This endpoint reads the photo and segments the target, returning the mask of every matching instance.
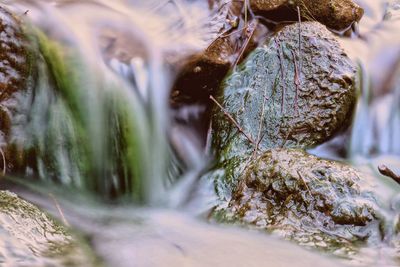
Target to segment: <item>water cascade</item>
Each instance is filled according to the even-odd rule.
[[[170,105],[174,83],[187,62],[209,48],[219,38],[235,39],[236,49],[229,57],[228,75],[240,68],[250,51],[241,48],[244,42],[253,48],[261,44],[245,39],[246,35],[264,36],[257,41],[261,43],[274,34],[267,28],[280,24],[263,18],[245,6],[238,15],[228,7],[234,1],[170,0],[82,0],[5,0],[1,5],[13,12],[22,25],[31,49],[29,53],[29,76],[25,88],[0,104],[0,126],[9,130],[0,137],[0,168],[12,183],[2,182],[31,202],[46,210],[65,224],[83,233],[82,240],[90,239],[91,248],[109,266],[131,266],[132,257],[138,265],[155,264],[202,266],[221,266],[251,263],[270,262],[273,267],[290,264],[283,257],[296,261],[299,267],[317,263],[322,266],[339,266],[350,259],[357,266],[398,264],[396,253],[399,203],[396,182],[379,174],[376,167],[382,162],[399,171],[400,141],[400,48],[400,1],[356,0],[365,10],[363,21],[342,32],[334,31],[341,45],[352,60],[358,63],[357,91],[358,96],[351,128],[309,152],[322,158],[329,157],[348,162],[362,171],[366,178],[360,184],[374,188],[374,193],[386,201],[372,219],[379,230],[364,235],[371,240],[357,251],[337,250],[343,261],[309,252],[265,234],[217,225],[219,213],[214,213],[219,198],[214,181],[206,177],[214,162],[209,136],[197,129],[209,125],[211,113],[208,91],[199,93],[208,100],[184,104],[177,110]],[[351,177],[337,188],[346,192],[350,204],[361,205],[376,200],[368,194],[346,191],[356,172],[346,169]],[[262,139],[262,122],[254,130],[260,139],[254,150],[255,157]],[[332,235],[346,240],[348,232],[334,230]],[[331,185],[325,181],[310,188],[315,191]],[[326,163],[307,154],[307,158],[322,165]],[[313,177],[325,177],[326,172],[312,172]],[[348,206],[344,205],[331,212],[345,212]],[[204,66],[195,66],[193,73],[201,72]],[[0,263],[2,251],[8,249],[0,244]],[[349,168],[337,164],[335,170]],[[367,218],[368,209],[360,211]],[[292,70],[297,73],[296,59]],[[303,153],[290,151],[289,156]],[[341,183],[339,175],[332,180]],[[153,255],[154,245],[159,255]],[[17,197],[11,194],[3,194],[10,198]],[[249,18],[257,22],[247,24]],[[298,172],[309,192],[309,187]],[[235,36],[243,30],[244,36]],[[292,195],[285,200],[290,204]],[[270,98],[278,97],[272,92]],[[229,206],[227,200],[222,208]],[[351,203],[354,194],[358,197]],[[382,179],[384,185],[377,185]],[[385,234],[385,241],[379,238]],[[222,171],[215,176],[226,174]],[[292,58],[286,59],[290,65]]]

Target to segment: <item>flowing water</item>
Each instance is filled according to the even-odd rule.
[[[244,230],[205,224],[206,214],[216,201],[212,182],[197,180],[209,160],[202,135],[195,132],[196,126],[177,127],[173,121],[173,114],[168,105],[170,92],[177,68],[185,58],[206,48],[221,31],[228,11],[222,8],[215,12],[210,11],[208,1],[171,0],[161,1],[120,0],[116,1],[98,0],[73,1],[8,0],[3,3],[28,24],[40,55],[35,59],[37,64],[37,79],[34,92],[18,99],[18,111],[13,120],[12,141],[31,153],[24,174],[42,182],[32,185],[35,190],[15,189],[23,196],[59,217],[61,213],[46,196],[49,191],[58,197],[67,220],[90,241],[96,253],[110,266],[255,266],[267,261],[270,266],[285,266],[294,261],[300,266],[315,264],[323,266],[341,266],[343,261],[314,254],[269,236]],[[351,58],[360,64],[359,92],[360,96],[352,130],[311,151],[318,155],[349,160],[371,176],[379,176],[375,170],[378,163],[385,163],[395,170],[400,170],[400,82],[400,1],[357,0],[366,12],[352,37],[341,37],[341,42]],[[351,263],[366,266],[392,266],[394,259],[376,256],[396,253],[382,245],[382,251],[364,250],[362,258]],[[381,195],[392,196],[399,191],[386,189],[394,185],[389,183],[388,187],[377,188]],[[176,154],[184,155],[184,160],[178,160]],[[117,198],[119,204],[109,204]]]

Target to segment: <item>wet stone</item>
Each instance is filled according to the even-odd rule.
[[[213,120],[213,146],[219,160],[219,167],[225,168],[228,179],[236,179],[241,166],[243,167],[246,158],[253,154],[256,147],[258,151],[279,147],[298,148],[309,148],[324,142],[349,125],[355,101],[355,84],[356,68],[343,51],[334,36],[322,24],[315,22],[308,22],[300,24],[293,24],[285,27],[272,38],[263,46],[255,50],[238,69],[230,74],[224,82],[217,100],[221,105],[226,113],[231,115],[241,128],[242,133],[219,107],[215,106]],[[299,30],[301,37],[301,45],[299,46]]]
[[[269,19],[277,21],[298,21],[298,14],[297,7],[299,7],[302,18],[309,21],[318,21],[330,28],[336,30],[344,30],[350,27],[354,22],[358,22],[362,17],[364,13],[363,9],[351,0],[284,0],[250,0],[250,4],[253,11],[257,14],[264,16]]]
[[[16,92],[26,89],[27,84],[31,69],[30,55],[28,47],[28,42],[24,34],[19,21],[9,12],[0,6],[0,101],[3,101],[7,99]]]
[[[4,153],[1,155],[2,161],[7,163],[7,167],[0,163],[0,167],[4,172],[19,169],[22,155],[22,150],[11,144],[14,140],[12,134],[15,130],[15,127],[25,127],[25,124],[28,119],[30,98],[33,92],[36,77],[35,58],[34,50],[25,26],[19,19],[19,18],[0,6],[0,147]]]
[[[379,232],[377,224],[378,213],[377,208],[377,202],[372,193],[363,187],[359,173],[353,168],[341,163],[320,159],[301,150],[293,149],[274,149],[266,152],[247,168],[230,202],[227,214],[232,218],[268,231],[276,233],[284,238],[294,240],[300,244],[332,250],[344,247],[349,250],[355,249],[356,243],[364,241],[370,236]]]
[[[189,57],[184,60],[180,60],[179,64],[176,64],[178,73],[173,86],[171,98],[171,104],[174,108],[194,103],[209,104],[209,95],[214,95],[226,75],[231,68],[239,63],[256,47],[265,40],[265,37],[269,32],[268,28],[256,19],[244,22],[243,17],[243,2],[237,1],[215,1],[212,6],[213,13],[219,14],[213,19],[220,22],[221,27],[213,38],[214,32],[210,37],[209,45],[204,50]]]
[[[195,102],[205,102],[210,94],[213,94],[218,87],[230,68],[231,64],[230,60],[230,56],[234,53],[232,45],[229,39],[225,38],[217,38],[202,54],[195,55],[188,59],[186,63],[182,68],[175,82],[171,98],[172,106],[179,106],[183,104],[191,104]]]
[[[13,266],[17,261],[19,266],[94,266],[95,261],[92,255],[80,246],[76,242],[67,232],[65,228],[53,220],[46,214],[33,205],[21,199],[16,195],[7,191],[0,191],[0,265]]]

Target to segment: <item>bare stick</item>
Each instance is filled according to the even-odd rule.
[[[53,200],[56,207],[58,211],[65,226],[69,227],[70,225],[66,219],[57,200],[53,194],[49,193],[49,197]]]
[[[251,39],[254,34],[256,27],[257,29],[258,22],[256,19],[254,22],[249,24],[246,30],[246,39],[241,49],[240,50],[238,57],[237,57],[233,66],[234,67],[236,67],[243,55]]]
[[[247,16],[248,10],[248,0],[244,0],[244,9],[245,15],[244,22],[247,26],[247,22],[248,18]]]
[[[310,194],[312,196],[311,192],[305,180],[299,171],[297,169],[297,173],[302,181],[306,188]]]
[[[257,141],[253,154],[252,158],[253,157],[255,157],[257,152],[259,149],[259,145],[262,139],[261,136],[261,134],[263,126],[264,119],[265,113],[265,107],[267,99],[266,95],[267,93],[267,87],[265,87],[264,90],[263,101],[261,110],[261,114],[260,119],[258,132],[257,137]]]
[[[242,133],[248,140],[248,141],[254,145],[255,145],[255,143],[253,139],[245,133],[241,126],[237,123],[235,119],[225,110],[222,106],[214,97],[210,95],[210,97],[209,97],[223,112],[226,117],[233,123],[240,133]]]
[[[3,162],[3,166],[2,175],[5,176],[6,174],[6,168],[7,170],[6,162],[6,158],[4,153],[2,149],[0,147],[0,151],[2,158]]]
[[[395,174],[394,172],[385,165],[379,165],[378,168],[379,172],[383,175],[391,178],[396,182],[399,184],[400,184],[400,175]]]
[[[296,89],[295,96],[295,111],[298,111],[298,94],[300,89],[300,85],[299,74],[297,62],[295,53],[292,50],[291,52],[293,57],[295,69],[295,72],[294,81]]]
[[[280,62],[281,76],[281,81],[282,93],[281,108],[281,112],[283,115],[284,108],[284,104],[286,88],[285,86],[284,77],[283,60],[283,55],[279,41],[276,38],[275,41],[277,45],[278,53],[278,57]]]
[[[230,36],[234,34],[244,30],[247,29],[248,25],[244,25],[246,26],[241,27],[243,28],[237,29],[228,34],[222,35],[221,35],[218,37],[216,38],[225,38]],[[225,31],[224,33],[226,33]]]
[[[298,47],[299,51],[298,50],[299,58],[299,70],[301,74],[302,63],[302,59],[301,52],[302,49],[301,44],[301,15],[299,6],[297,6],[298,17],[299,29],[298,43]]]
[[[246,25],[239,29],[237,29],[228,34],[228,32],[237,27],[232,27],[224,31],[217,36],[208,46],[205,50],[207,51],[217,40],[221,38],[225,38],[230,36],[238,32],[242,31],[248,27],[247,23]]]
[[[247,24],[241,28],[235,30],[229,33],[226,32],[229,32],[232,28],[229,29],[223,32],[214,39],[206,49],[207,51],[218,39],[223,38],[224,38],[234,35],[234,34],[244,30],[248,28],[249,25]]]
[[[230,36],[234,34],[244,30],[248,28],[248,25],[246,25],[239,29],[237,29],[235,30],[230,33],[227,33],[235,27],[230,27],[232,28],[228,29],[217,36],[208,46],[205,50],[207,51],[217,40],[221,38],[225,38]]]

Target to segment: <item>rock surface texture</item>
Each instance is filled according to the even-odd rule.
[[[340,243],[347,247],[353,241],[362,240],[372,235],[372,230],[377,231],[375,220],[378,216],[377,205],[372,193],[364,188],[359,173],[351,167],[341,163],[320,159],[303,151],[294,149],[276,149],[268,151],[247,168],[230,204],[230,209],[234,216],[242,221],[276,233],[288,239],[292,239],[301,244],[334,250],[339,247],[335,246]]]
[[[214,214],[226,221],[240,222],[273,232],[304,245],[335,251],[341,248],[346,255],[357,250],[357,244],[373,236],[379,240],[380,210],[378,200],[356,170],[348,165],[311,156],[302,150],[325,142],[349,124],[356,99],[355,88],[356,68],[346,55],[333,35],[320,22],[303,22],[285,26],[261,47],[257,48],[241,65],[226,78],[217,98],[213,120],[213,142],[218,162],[211,175],[220,198],[228,201],[228,208],[222,205]]]
[[[0,83],[0,101],[3,101],[7,99],[14,93],[26,88],[31,66],[29,49],[27,40],[21,28],[20,22],[8,11],[0,7]]]
[[[3,171],[15,170],[23,165],[22,149],[12,144],[15,141],[12,135],[15,131],[15,127],[24,128],[27,120],[28,120],[30,96],[33,91],[35,80],[34,54],[32,46],[28,36],[24,31],[24,27],[18,18],[5,9],[0,6],[0,146],[4,154],[2,152],[0,167]],[[3,166],[5,162],[8,166]]]
[[[253,154],[255,149],[262,152],[267,149],[280,147],[299,148],[308,148],[323,143],[349,124],[355,101],[355,84],[356,68],[343,51],[334,37],[325,27],[317,22],[307,22],[300,24],[293,24],[285,27],[272,38],[262,47],[256,49],[237,70],[230,74],[223,84],[220,95],[217,99],[223,108],[216,106],[213,119],[213,145],[217,152],[217,156],[226,170],[228,166],[239,165],[243,158]],[[224,111],[232,116],[241,128],[240,130],[227,116]]]
[[[336,30],[343,30],[351,26],[354,22],[358,22],[362,17],[364,13],[363,9],[351,0],[272,0],[274,1],[266,0],[250,0],[250,4],[253,11],[257,14],[264,16],[269,19],[283,21],[285,20],[298,21],[298,14],[297,7],[299,7],[301,15],[304,19],[311,21],[318,21],[330,28]]]
[[[0,265],[4,264],[7,266],[91,266],[94,262],[75,242],[70,235],[66,232],[65,228],[54,221],[47,215],[31,204],[21,199],[16,195],[7,191],[0,191]]]

